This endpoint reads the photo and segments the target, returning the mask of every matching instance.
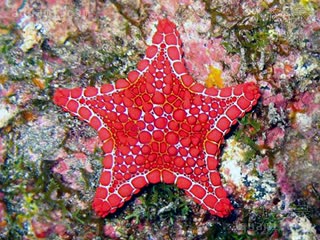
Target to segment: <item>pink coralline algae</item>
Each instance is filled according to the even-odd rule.
[[[2,138],[0,138],[0,164],[1,166],[4,162],[5,148],[5,146],[3,142]]]
[[[266,136],[266,140],[265,144],[272,149],[279,145],[284,139],[285,133],[284,129],[283,129],[279,127],[276,127],[272,129],[268,131],[267,130]]]
[[[103,217],[114,212],[134,195],[147,185],[162,182],[169,184],[175,184],[211,214],[221,217],[225,217],[229,215],[233,208],[222,185],[220,175],[217,169],[218,163],[219,149],[225,135],[230,131],[230,127],[236,123],[238,118],[243,117],[257,102],[260,95],[257,87],[253,82],[220,89],[214,87],[206,88],[201,84],[196,83],[186,70],[185,63],[182,58],[183,52],[181,39],[174,23],[166,19],[159,21],[157,30],[152,39],[152,45],[147,48],[145,56],[137,65],[137,69],[128,73],[127,79],[119,79],[113,84],[106,84],[99,87],[76,88],[70,89],[57,89],[53,96],[54,103],[60,106],[71,114],[88,123],[96,130],[103,144],[102,148],[105,154],[103,162],[103,169],[100,180],[93,202],[93,207],[97,214]]]
[[[83,153],[79,152],[77,152],[70,156],[66,155],[66,153],[60,154],[55,165],[52,170],[56,173],[61,174],[65,182],[69,183],[69,187],[76,190],[80,190],[84,187],[81,181],[81,178],[74,169],[81,168],[85,170],[90,173],[92,171],[90,163],[91,162],[87,160],[87,155]]]
[[[110,238],[111,239],[115,239],[119,238],[119,234],[117,233],[116,229],[113,225],[109,224],[107,225],[105,225],[104,228],[104,235]]]

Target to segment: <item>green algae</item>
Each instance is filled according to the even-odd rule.
[[[281,55],[287,55],[290,48],[287,37],[279,32],[279,28],[287,26],[283,20],[282,17],[274,13],[273,7],[279,4],[281,5],[278,7],[285,7],[284,3],[277,3],[277,1],[273,1],[269,3],[264,2],[260,3],[262,7],[261,11],[254,10],[250,11],[248,10],[244,11],[238,4],[234,5],[232,3],[226,4],[222,4],[217,1],[203,1],[207,12],[211,17],[211,35],[223,38],[222,44],[229,54],[236,54],[241,56],[241,71],[246,74],[250,73],[256,75],[266,76],[267,74],[266,69],[274,63],[278,54]],[[284,48],[289,48],[285,50]]]
[[[261,13],[251,16],[244,17],[241,21],[238,22],[229,29],[222,44],[226,49],[230,53],[235,53],[240,54],[244,61],[246,73],[259,73],[275,62],[275,55],[274,46],[279,45],[280,37],[276,33],[274,29],[274,24],[275,20],[272,14],[268,12],[261,12]],[[233,39],[236,41],[229,41],[229,39]]]
[[[5,56],[9,53],[11,49],[15,46],[19,39],[19,37],[16,31],[17,30],[17,26],[16,24],[8,25],[8,26],[0,24],[0,33],[1,31],[0,38],[0,53],[4,55]]]
[[[244,161],[245,163],[249,163],[252,159],[254,159],[256,155],[260,153],[260,148],[256,143],[254,139],[254,135],[255,136],[261,132],[262,126],[261,128],[261,123],[257,120],[255,120],[250,114],[246,114],[243,118],[239,120],[239,124],[241,125],[234,134],[236,141],[241,142],[249,146],[250,148],[249,150],[245,152],[244,157]]]
[[[156,224],[165,222],[172,227],[177,219],[177,217],[181,217],[186,218],[191,214],[191,210],[181,190],[180,190],[175,186],[162,183],[158,183],[160,184],[153,185],[147,188],[146,193],[142,195],[138,198],[141,203],[136,205],[133,211],[126,216],[126,220],[135,219],[136,223],[148,221],[153,224]]]
[[[30,224],[34,216],[41,214],[43,217],[50,218],[50,211],[55,208],[64,209],[64,204],[60,201],[55,202],[50,196],[51,192],[59,190],[58,184],[50,177],[51,173],[49,168],[40,170],[36,162],[26,161],[25,156],[18,154],[17,145],[10,148],[13,144],[12,140],[8,145],[9,146],[5,164],[0,166],[1,176],[0,181],[1,189],[4,194],[4,198],[7,205],[7,210],[6,221],[8,224],[8,236],[12,236],[12,239],[18,239],[23,236],[28,234],[27,230],[23,227]],[[43,207],[46,203],[45,212]]]

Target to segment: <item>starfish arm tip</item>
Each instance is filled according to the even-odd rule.
[[[110,213],[111,207],[108,202],[101,200],[103,199],[98,198],[94,198],[92,205],[92,207],[98,216],[103,217],[105,217]]]
[[[69,98],[70,92],[71,91],[67,89],[57,88],[59,89],[55,90],[53,97],[53,100],[54,104],[58,105],[59,106],[65,106]]]
[[[176,28],[176,25],[168,19],[166,18],[159,20],[157,29],[159,32],[168,34],[169,33],[173,33]]]
[[[260,95],[259,89],[258,85],[252,82],[247,82],[249,83],[245,83],[243,89],[244,95],[245,95],[247,99],[251,100],[255,99],[255,100],[259,99]]]

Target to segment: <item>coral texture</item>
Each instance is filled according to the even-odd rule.
[[[93,207],[97,214],[103,217],[114,212],[142,188],[147,185],[162,182],[169,184],[175,184],[204,208],[214,215],[225,217],[229,215],[233,208],[222,185],[220,175],[217,169],[221,143],[233,124],[256,104],[260,96],[257,86],[253,83],[247,83],[220,89],[214,87],[206,88],[201,84],[195,82],[185,69],[181,39],[174,23],[166,19],[159,21],[157,30],[152,39],[152,45],[147,48],[145,56],[137,65],[137,69],[129,73],[127,79],[119,79],[113,84],[106,84],[99,87],[76,88],[70,89],[57,89],[53,98],[54,102],[73,115],[87,122],[96,130],[103,144],[102,148],[105,154],[103,162],[103,170],[93,203]]]

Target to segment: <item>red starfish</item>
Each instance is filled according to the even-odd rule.
[[[159,21],[157,31],[153,37],[151,46],[147,48],[145,56],[137,65],[137,69],[129,73],[127,79],[119,79],[113,84],[106,84],[99,87],[93,87],[56,90],[53,98],[55,103],[73,115],[87,122],[96,130],[103,144],[102,148],[105,154],[103,162],[103,169],[98,187],[93,202],[93,207],[97,214],[103,217],[114,212],[142,188],[147,185],[162,182],[169,184],[175,184],[204,208],[214,215],[226,218],[233,208],[222,185],[219,173],[217,169],[218,163],[219,148],[225,135],[229,132],[231,126],[255,105],[260,95],[257,86],[253,83],[247,83],[221,89],[207,88],[196,82],[187,72],[183,58],[182,43],[174,23],[165,19]]]

